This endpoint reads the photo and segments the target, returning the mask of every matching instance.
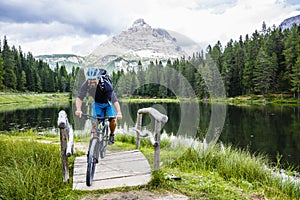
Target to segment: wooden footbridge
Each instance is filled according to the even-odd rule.
[[[107,153],[105,158],[100,160],[98,164],[96,165],[96,169],[92,186],[86,186],[86,179],[87,159],[86,155],[84,156],[78,157],[75,159],[73,180],[73,190],[93,190],[115,188],[120,187],[131,186],[144,185],[148,183],[151,179],[151,169],[149,164],[147,160],[143,154],[138,150],[132,150],[130,151],[126,151],[110,153]]]
[[[131,151],[111,152],[107,152],[104,159],[100,159],[98,164],[97,164],[92,186],[86,186],[87,155],[76,157],[74,165],[73,184],[73,190],[93,190],[106,189],[129,186],[146,185],[151,179],[151,168],[148,161],[145,157],[139,150],[129,150]],[[167,122],[168,118],[167,116],[160,113],[153,108],[144,108],[138,110],[138,117],[137,124],[135,129],[137,134],[136,143],[137,149],[139,148],[140,142],[140,137],[149,137],[151,142],[154,147],[154,170],[159,169],[160,157],[160,138],[161,124]],[[70,131],[67,120],[62,119],[66,117],[65,113],[60,113],[61,119],[57,122],[60,128],[61,144],[61,152],[63,167],[63,179],[65,183],[69,180],[68,161],[66,157],[71,151],[69,151],[73,145],[73,136],[70,137]],[[151,114],[155,119],[155,138],[149,131],[145,134],[141,131],[142,117],[143,114]],[[70,139],[72,140],[67,142]]]

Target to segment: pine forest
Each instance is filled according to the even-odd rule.
[[[237,40],[230,39],[224,47],[219,41],[213,46],[209,45],[204,51],[196,52],[191,57],[184,57],[173,60],[169,59],[164,66],[161,60],[152,61],[146,68],[142,67],[142,61],[140,61],[136,70],[122,71],[114,71],[111,75],[117,91],[123,95],[135,95],[164,98],[177,96],[171,88],[175,86],[181,91],[185,91],[185,85],[178,76],[183,76],[192,88],[195,94],[199,98],[206,98],[211,95],[208,90],[208,82],[214,83],[216,79],[220,79],[224,85],[225,91],[227,97],[234,97],[242,95],[261,94],[259,95],[276,94],[289,94],[296,98],[300,98],[300,26],[295,25],[290,29],[282,30],[274,26],[268,28],[264,22],[260,31],[257,30],[250,35],[242,36]],[[71,73],[67,73],[65,66],[57,66],[53,71],[48,64],[40,60],[36,60],[31,53],[26,54],[22,52],[21,48],[9,47],[5,36],[2,45],[0,45],[0,91],[43,92],[71,92],[79,69],[74,67]],[[215,75],[215,72],[211,68],[212,65],[217,68],[220,76]],[[204,80],[201,74],[207,76],[210,81]],[[184,92],[179,93],[184,96]]]

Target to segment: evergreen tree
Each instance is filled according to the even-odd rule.
[[[84,68],[77,68],[79,69],[75,71],[77,71],[76,76],[74,83],[74,86],[72,91],[73,97],[77,97],[78,92],[81,86],[85,80],[85,77]],[[54,75],[55,78],[55,73],[53,73]],[[114,78],[114,77],[115,76],[111,77]],[[114,84],[115,86],[115,83]]]
[[[243,93],[248,94],[253,93],[254,91],[254,85],[253,81],[254,75],[253,75],[255,63],[256,58],[259,51],[260,46],[260,36],[258,32],[256,30],[252,35],[251,39],[246,36],[245,43],[245,53],[246,51],[245,60],[245,66],[243,72],[242,82],[243,88]]]
[[[18,82],[19,88],[19,90],[23,92],[26,90],[26,74],[24,70],[22,70],[21,74],[21,78],[19,84]]]
[[[15,64],[13,54],[9,47],[5,36],[4,39],[3,50],[2,54],[4,63],[4,83],[5,87],[11,89],[15,90],[17,85],[17,79],[14,68],[15,68]]]
[[[288,88],[290,91],[292,87],[291,79],[294,77],[295,77],[293,73],[296,71],[294,70],[293,72],[293,68],[295,69],[296,64],[298,56],[300,55],[300,33],[298,30],[298,26],[294,25],[291,29],[287,34],[287,37],[285,41],[285,49],[283,52],[285,59],[286,70],[285,71],[284,78],[287,82]]]
[[[16,75],[16,83],[17,81],[16,89],[19,90],[23,90],[20,88],[24,88],[23,83],[19,83],[21,82],[22,74],[21,58],[20,57],[19,52],[22,49],[19,46],[19,51],[14,47],[13,45],[12,52],[12,53],[14,57],[15,66],[14,67],[14,71]]]
[[[5,86],[4,85],[3,80],[4,82],[4,63],[2,55],[2,53],[0,53],[0,90],[3,90]]]
[[[137,94],[140,95],[144,95],[145,91],[145,70],[143,70],[142,62],[139,60],[138,64],[137,77],[138,80],[137,81],[139,89],[138,88]]]
[[[35,91],[35,75],[33,71],[34,71],[35,60],[32,54],[29,52],[27,56],[26,62],[27,63],[22,66],[25,66],[25,70],[24,70],[26,74],[26,78],[27,88],[29,91]]]
[[[161,70],[159,80],[160,80],[159,84],[160,83],[158,91],[158,96],[162,98],[166,98],[167,96],[167,87],[166,89],[167,84],[166,77],[165,78],[166,74],[165,70]]]
[[[220,73],[222,72],[222,67],[223,69],[222,65],[223,63],[222,59],[223,61],[222,54],[222,46],[220,41],[218,41],[216,45],[210,50],[212,51],[209,51],[209,53]]]
[[[235,58],[234,64],[233,67],[233,75],[231,85],[231,94],[234,96],[242,95],[243,94],[242,85],[243,72],[244,70],[246,60],[245,57],[245,50],[243,41],[241,35],[239,41],[240,42],[235,42],[234,46]]]
[[[266,50],[265,46],[262,46],[259,51],[258,56],[257,56],[254,70],[254,82],[256,91],[259,92],[264,96],[268,91],[271,85],[272,77],[271,79],[272,69],[272,64],[266,52]]]
[[[292,74],[290,75],[291,77],[291,91],[295,93],[293,94],[297,94],[298,98],[299,101],[300,99],[300,55],[299,55],[294,66],[292,68]]]
[[[233,76],[233,68],[235,61],[235,57],[233,45],[233,40],[231,39],[227,44],[223,54],[223,62],[222,67],[223,65],[222,71],[221,73],[224,85],[225,86],[226,96],[232,96],[231,87]]]

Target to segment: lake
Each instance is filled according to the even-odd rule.
[[[247,148],[252,152],[267,154],[271,160],[276,161],[276,155],[282,155],[282,162],[300,166],[300,156],[297,155],[300,153],[300,106],[270,106],[245,106],[241,107],[225,105],[226,113],[224,124],[219,140],[225,144],[231,144],[236,147]],[[164,131],[169,134],[177,135],[188,135],[197,138],[203,138],[207,131],[210,124],[212,109],[212,105],[199,103],[196,107],[188,103],[121,103],[121,107],[123,114],[123,120],[118,123],[119,127],[127,126],[128,127],[134,126],[137,116],[137,110],[146,107],[153,107],[170,117],[168,121],[163,127]],[[65,105],[63,106],[56,106],[34,109],[27,109],[8,111],[0,111],[0,131],[24,130],[32,128],[41,132],[45,130],[55,130],[57,126],[57,120],[58,112],[63,109],[68,113],[69,119],[76,129],[82,128],[82,121],[77,118],[73,119],[72,105]],[[153,122],[149,116],[145,116],[142,125],[148,129],[153,129]]]

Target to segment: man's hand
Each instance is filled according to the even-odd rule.
[[[79,117],[80,119],[82,115],[82,111],[78,110],[76,112],[75,110],[75,115]]]
[[[116,118],[117,120],[121,120],[122,118],[122,113],[120,112],[118,112]]]

